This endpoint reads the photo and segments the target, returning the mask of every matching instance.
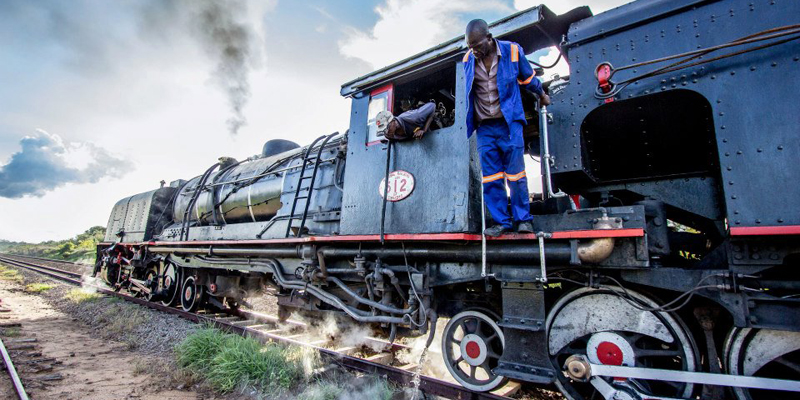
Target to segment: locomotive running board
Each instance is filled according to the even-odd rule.
[[[627,394],[623,391],[618,391],[600,377],[653,380],[746,388],[800,392],[800,381],[766,378],[750,376],[719,374],[702,372],[680,371],[649,368],[631,367],[590,363],[584,356],[575,355],[568,358],[564,367],[564,374],[573,379],[583,381],[587,380],[601,392],[606,399],[611,399],[620,394]],[[643,395],[649,399],[672,399]]]

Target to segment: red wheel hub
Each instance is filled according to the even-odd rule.
[[[623,353],[619,346],[611,342],[605,341],[599,344],[597,348],[597,356],[600,361],[604,364],[609,365],[622,365],[623,361]]]
[[[480,347],[477,342],[473,341],[471,341],[466,344],[466,350],[467,356],[473,359],[475,359],[479,357],[481,352],[480,351]]]

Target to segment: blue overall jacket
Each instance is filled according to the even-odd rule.
[[[525,57],[525,53],[519,44],[508,41],[497,40],[496,42],[500,49],[501,55],[499,60],[496,78],[501,111],[508,125],[515,121],[526,124],[519,86],[538,94],[543,94],[541,82],[535,76],[535,72]],[[474,93],[472,89],[475,73],[475,58],[471,50],[464,55],[463,60],[466,84],[467,110],[466,116],[467,138],[471,137],[475,129],[474,110]]]

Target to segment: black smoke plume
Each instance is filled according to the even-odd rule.
[[[27,136],[20,140],[21,150],[13,154],[7,164],[0,166],[0,197],[11,198],[19,198],[26,196],[42,197],[46,192],[69,183],[95,183],[106,176],[122,176],[126,171],[124,161],[108,154],[105,150],[90,143],[66,143],[57,135],[52,135],[42,130],[38,130],[36,136]],[[71,152],[78,152],[87,158],[83,168],[72,167],[67,158]]]
[[[226,121],[231,134],[236,134],[241,126],[246,125],[246,119],[243,113],[243,108],[251,95],[248,77],[254,51],[253,41],[254,35],[253,29],[248,25],[239,21],[246,9],[245,5],[238,1],[204,1],[199,3],[199,17],[196,21],[195,30],[199,39],[205,50],[217,63],[214,75],[215,81],[226,94],[233,116]]]
[[[159,0],[147,4],[142,9],[141,22],[144,35],[165,40],[169,40],[182,34],[188,34],[216,64],[212,76],[212,82],[225,93],[232,115],[227,121],[230,133],[235,134],[247,123],[243,110],[251,94],[249,78],[251,70],[260,66],[262,57],[260,36],[247,18],[248,10],[247,3],[241,0]]]

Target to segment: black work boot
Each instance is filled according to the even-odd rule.
[[[533,233],[534,231],[532,224],[530,221],[524,221],[519,223],[517,230],[517,232],[522,233]]]
[[[497,224],[484,230],[484,235],[491,237],[496,237],[501,235],[507,231],[509,229],[502,225]]]

